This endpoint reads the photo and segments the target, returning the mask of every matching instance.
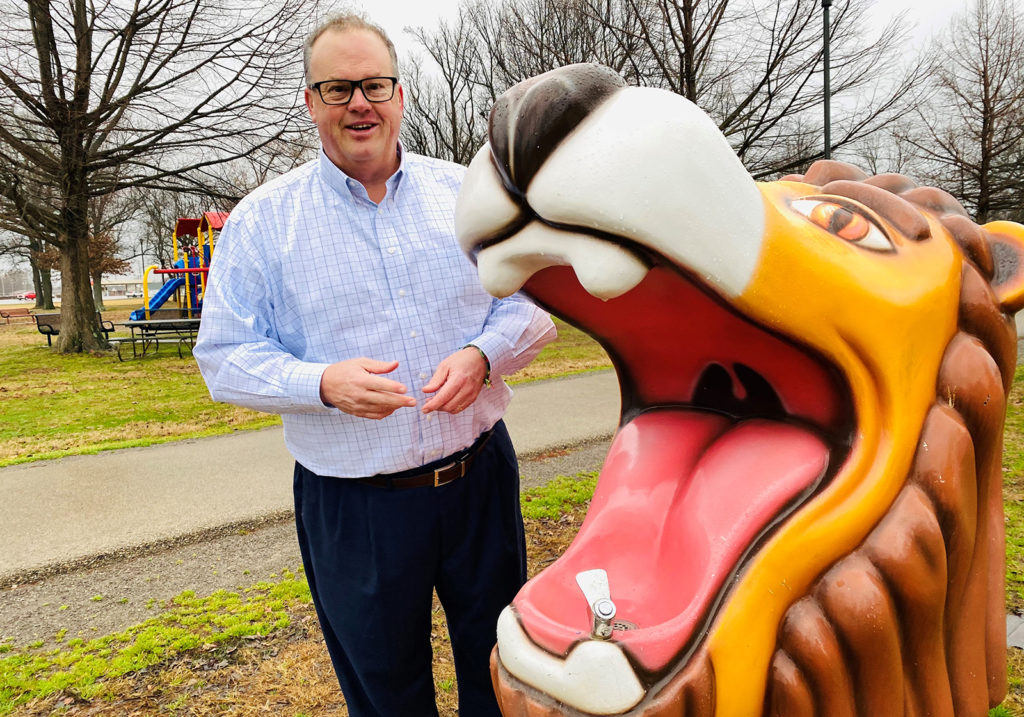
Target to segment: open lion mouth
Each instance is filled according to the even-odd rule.
[[[498,297],[522,289],[544,307],[599,340],[614,361],[622,393],[622,418],[581,531],[563,556],[526,585],[498,622],[498,655],[509,674],[566,705],[591,715],[627,712],[672,677],[702,643],[734,584],[776,529],[833,480],[849,454],[856,434],[851,391],[843,373],[820,353],[776,331],[772,314],[744,304],[744,293],[756,271],[765,235],[765,203],[760,191],[708,116],[678,96],[624,86],[611,70],[572,65],[517,85],[497,103],[491,116],[490,143],[470,165],[456,212],[456,229],[464,249],[475,257],[483,287]],[[599,624],[593,593],[585,595],[587,576],[597,575],[614,608],[614,621]],[[640,106],[646,119],[644,132],[620,132]]]
[[[575,541],[561,558],[523,588],[513,604],[523,630],[532,641],[553,655],[567,656],[576,644],[591,639],[591,608],[575,581],[579,572],[604,569],[617,613],[611,640],[622,647],[639,679],[649,687],[671,673],[700,643],[732,581],[776,525],[825,486],[842,463],[853,440],[852,402],[843,376],[818,355],[750,321],[681,270],[655,257],[644,259],[653,265],[633,289],[606,301],[587,293],[569,265],[543,268],[527,280],[523,289],[543,306],[598,339],[611,356],[618,372],[623,398],[622,423],[610,449],[588,515]]]

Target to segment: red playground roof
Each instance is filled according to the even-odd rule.
[[[189,236],[196,237],[200,226],[200,219],[194,218],[179,218],[176,223],[174,233],[176,237]]]
[[[229,214],[229,212],[205,212],[203,215],[200,226],[201,229],[206,231],[211,230],[218,230],[222,229],[223,225]]]

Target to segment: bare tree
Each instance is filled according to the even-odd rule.
[[[39,256],[46,251],[46,245],[37,238],[20,234],[20,225],[17,232],[9,229],[9,225],[0,216],[0,256],[14,257],[21,263],[28,263],[35,295],[34,304],[37,309],[54,309],[50,270],[39,261]]]
[[[57,345],[60,352],[85,351],[104,346],[105,338],[97,325],[89,277],[89,200],[132,187],[203,191],[217,164],[238,158],[299,133],[301,70],[299,44],[317,2],[281,0],[254,5],[233,0],[69,0],[0,0],[0,112],[13,120],[0,125],[0,215],[23,224],[27,234],[40,231],[60,251],[62,279],[62,330]],[[38,187],[44,187],[47,201],[39,201]]]
[[[823,154],[821,108],[824,100],[822,18],[819,0],[624,0],[641,17],[651,17],[650,4],[657,8],[654,21],[644,20],[642,38],[653,60],[654,70],[647,75],[649,83],[672,90],[695,102],[713,117],[747,167],[757,177],[776,175],[802,167]],[[831,149],[838,150],[891,125],[918,98],[914,93],[926,71],[922,62],[903,62],[904,34],[899,16],[874,36],[868,34],[867,3],[834,3],[830,20],[833,118]]]
[[[174,262],[173,233],[178,218],[199,218],[205,211],[223,211],[231,207],[224,207],[213,197],[185,193],[146,189],[133,192],[136,209],[135,220],[137,245],[132,248],[131,259],[153,257],[161,266],[170,267]]]
[[[103,195],[92,199],[89,207],[90,231],[88,252],[89,256],[89,267],[94,303],[97,310],[103,310],[103,286],[102,281],[105,274],[124,274],[130,270],[130,262],[120,256],[123,252],[120,242],[119,230],[134,215],[134,208],[128,200],[128,191]]]
[[[917,128],[906,132],[905,136],[915,149],[920,166],[919,173],[951,192],[983,223],[997,216],[1023,220],[1024,181],[1021,177],[1024,156],[1024,15],[1013,0],[976,0],[974,5],[953,19],[947,32],[934,48],[935,60],[932,76],[935,91],[934,100],[918,109]]]
[[[479,147],[483,140],[482,119],[498,94],[519,81],[561,65],[577,62],[596,62],[616,69],[628,83],[661,87],[687,97],[711,114],[749,169],[760,177],[787,172],[808,163],[823,153],[821,109],[823,101],[821,15],[818,0],[506,0],[498,4],[471,0],[462,5],[458,21],[429,32],[421,28],[413,34],[441,70],[441,80],[412,95],[409,136],[424,137],[415,145],[429,152],[464,162],[463,144]],[[921,63],[902,63],[901,24],[899,17],[874,36],[868,36],[865,3],[838,3],[831,18],[833,93],[836,110],[832,147],[838,150],[888,126],[905,111],[924,73]]]
[[[440,74],[439,78],[422,69],[422,60],[411,60],[405,85],[408,101],[404,142],[414,151],[467,164],[486,139],[487,121],[492,104],[502,92],[524,79],[564,65],[582,62],[595,62],[614,68],[630,82],[641,83],[645,53],[639,37],[641,23],[620,0],[603,0],[599,5],[585,0],[510,0],[497,4],[483,0],[465,0],[453,22],[443,22],[430,31],[421,27],[410,31]]]
[[[415,152],[464,164],[468,163],[485,139],[487,123],[486,114],[475,92],[474,81],[475,68],[480,60],[477,48],[466,24],[458,19],[454,25],[442,24],[431,34],[421,29],[414,34],[441,71],[440,79],[422,72],[419,60],[405,62],[403,85],[408,103],[403,128],[404,144]]]

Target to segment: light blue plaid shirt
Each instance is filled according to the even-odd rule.
[[[482,290],[472,264],[459,249],[453,234],[454,205],[465,169],[458,165],[403,152],[400,168],[387,182],[387,194],[378,206],[372,202],[361,184],[345,175],[321,152],[319,158],[264,185],[239,203],[225,224],[214,253],[198,339],[194,353],[213,399],[282,415],[287,448],[302,465],[321,475],[355,477],[394,472],[421,466],[467,447],[501,418],[512,394],[501,378],[526,365],[556,333],[548,316],[519,295],[498,301]],[[401,362],[397,370],[387,376],[403,383],[419,404],[378,421],[350,416],[321,402],[319,391],[320,377],[329,363],[363,357]],[[471,407],[458,414],[419,412],[428,396],[421,391],[440,361],[469,342],[481,348],[490,360],[492,387],[484,388]]]

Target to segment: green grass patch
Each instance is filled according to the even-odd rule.
[[[598,471],[579,472],[575,477],[560,476],[553,479],[544,486],[523,491],[521,501],[523,517],[528,520],[545,519],[556,519],[573,508],[588,503],[592,496],[597,483]]]
[[[60,355],[39,342],[43,339],[32,325],[4,325],[0,327],[0,416],[0,467],[27,462],[229,433],[236,430],[261,428],[280,424],[280,417],[212,401],[195,362],[190,356],[181,359],[172,347],[143,358],[121,362],[112,354],[82,355]],[[611,362],[597,343],[587,335],[559,321],[560,336],[527,369],[508,378],[512,384],[609,367]],[[117,322],[127,316],[120,317],[111,311],[106,316]]]
[[[304,575],[285,572],[278,581],[259,583],[241,592],[219,591],[202,598],[187,590],[171,600],[162,614],[119,633],[85,641],[80,638],[71,639],[61,648],[43,652],[30,649],[9,651],[0,661],[0,715],[9,714],[22,703],[64,690],[84,700],[104,696],[103,681],[137,671],[194,650],[214,650],[246,637],[266,635],[290,624],[289,608],[312,601]]]
[[[30,329],[6,327],[0,339],[0,416],[0,467],[29,461],[122,448],[268,426],[279,422],[279,418],[211,401],[195,362],[169,350],[135,361],[119,362],[114,355],[61,355],[37,344],[14,340]]]
[[[1016,371],[1014,384],[1009,397],[1004,438],[1003,472],[1006,539],[1006,603],[1009,611],[1020,614],[1024,612],[1024,367],[1019,366]]]

